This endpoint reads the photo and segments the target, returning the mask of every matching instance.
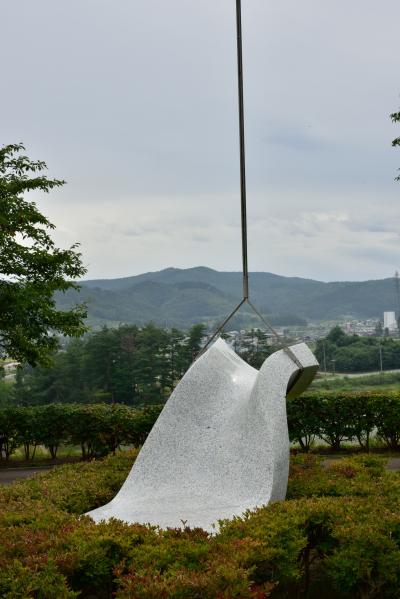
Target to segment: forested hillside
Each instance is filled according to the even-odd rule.
[[[88,301],[89,323],[93,325],[128,323],[141,325],[151,321],[161,325],[187,327],[198,322],[213,323],[229,312],[241,296],[241,272],[220,272],[203,267],[188,269],[167,269],[157,272],[119,279],[85,281],[81,283],[81,292],[70,291],[66,294],[57,296],[58,304],[65,309],[78,301]],[[261,272],[250,274],[250,286],[252,297],[264,314],[268,314],[272,323],[286,325],[302,323],[302,319],[311,320],[326,320],[341,317],[370,318],[382,316],[383,311],[395,309],[395,288],[393,278],[360,282],[336,282],[326,283],[309,279],[282,276]],[[249,317],[244,309],[244,319]]]

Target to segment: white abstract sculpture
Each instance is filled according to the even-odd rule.
[[[294,396],[309,385],[319,365],[305,343],[290,347],[296,361],[282,349],[267,359],[259,372],[247,364],[222,340],[218,341],[193,364],[176,388],[161,413],[120,491],[110,503],[88,513],[97,522],[113,517],[131,523],[148,523],[164,527],[200,527],[209,531],[213,531],[218,520],[240,515],[246,510],[285,498],[289,464],[289,443],[285,401],[289,385]]]

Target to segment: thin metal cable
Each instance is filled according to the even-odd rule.
[[[205,352],[216,337],[220,335],[221,332],[226,325],[237,312],[245,302],[247,298],[243,298],[240,302],[223,322],[219,325],[215,332],[208,338],[206,343],[196,357],[197,360]]]
[[[283,342],[276,331],[269,322],[265,319],[261,313],[252,303],[248,298],[247,302],[253,310],[258,316],[270,332],[274,335],[277,340],[279,345],[295,363],[303,371],[303,367],[298,359],[287,343]]]

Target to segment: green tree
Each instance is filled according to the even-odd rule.
[[[57,334],[69,336],[80,336],[85,329],[83,322],[86,315],[86,307],[79,305],[69,311],[56,310],[54,292],[78,287],[71,280],[78,278],[86,272],[81,262],[81,256],[76,250],[77,244],[66,250],[57,248],[48,231],[55,228],[40,212],[35,203],[24,200],[24,194],[30,191],[39,191],[47,193],[53,189],[61,186],[66,182],[48,178],[41,173],[47,167],[43,161],[33,161],[20,153],[25,149],[20,143],[0,147],[0,357],[7,354],[20,361],[26,361],[32,365],[49,362],[49,356],[58,346]]]
[[[36,416],[36,426],[39,432],[37,441],[45,446],[49,451],[52,459],[56,459],[58,450],[61,443],[68,441],[69,433],[71,426],[72,406],[64,406],[57,404],[51,404],[37,409]]]
[[[134,369],[137,393],[139,394],[138,403],[142,404],[157,403],[165,399],[164,390],[170,382],[169,371],[170,367],[169,348],[169,333],[166,331],[157,327],[154,324],[150,323],[141,329],[138,335],[138,350],[136,356]]]
[[[138,406],[143,405],[162,404],[169,396],[178,382],[192,363],[192,355],[197,352],[201,344],[203,327],[193,327],[188,335],[174,328],[168,332],[150,323],[140,328],[134,325],[124,325],[114,329],[104,328],[81,339],[71,339],[53,358],[51,367],[24,365],[18,369],[15,384],[11,386],[10,397],[14,404],[21,406],[74,403],[121,403]]]
[[[342,345],[345,343],[346,335],[344,331],[342,330],[340,326],[334,326],[328,334],[326,338],[328,342],[332,342],[336,345]]]
[[[202,341],[205,335],[206,328],[204,324],[196,324],[191,327],[189,331],[189,337],[187,343],[187,368],[189,367],[196,357],[200,351],[202,347]]]
[[[315,353],[318,361],[323,365],[324,355],[328,363],[335,359],[337,372],[357,372],[378,371],[380,368],[380,346],[382,351],[382,360],[384,369],[398,369],[400,366],[400,347],[397,341],[389,337],[362,337],[355,335],[347,335],[343,333],[339,327],[335,327],[328,335],[326,339],[317,341]]]
[[[10,399],[11,395],[10,391],[11,385],[6,382],[5,377],[5,371],[4,367],[0,362],[0,408],[8,403]]]
[[[22,442],[19,424],[19,415],[16,410],[9,406],[0,410],[0,461],[4,456],[7,461],[11,455]]]
[[[117,329],[110,329],[105,327],[88,338],[84,353],[84,370],[90,387],[97,395],[98,399],[114,402],[121,402],[132,404],[138,398],[141,372],[141,331],[134,325],[129,326],[122,326]],[[153,373],[151,356],[148,356],[150,365],[150,377]]]
[[[83,360],[85,348],[85,342],[80,339],[73,339],[67,344],[66,349],[55,354],[50,367],[40,366],[33,368],[28,365],[18,368],[15,383],[12,390],[12,394],[16,404],[21,405],[40,405],[50,403],[85,403],[89,400]]]
[[[389,116],[391,116],[392,122],[396,123],[400,123],[400,111],[398,112],[393,113]],[[392,146],[397,147],[395,146],[400,146],[400,137],[396,137],[392,142]],[[400,176],[397,176],[395,180],[400,181]]]
[[[172,390],[190,365],[187,360],[186,351],[185,337],[183,333],[177,329],[172,328],[169,334],[166,349],[166,358],[163,375],[163,380],[165,389]]]

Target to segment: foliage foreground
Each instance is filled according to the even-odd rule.
[[[41,161],[32,161],[21,153],[24,149],[23,144],[12,144],[0,147],[0,357],[8,356],[20,361],[25,361],[33,366],[37,364],[48,364],[50,355],[59,345],[57,334],[78,338],[86,329],[84,322],[87,310],[83,304],[64,311],[56,309],[55,291],[63,293],[70,289],[79,289],[74,280],[83,276],[86,270],[81,261],[76,244],[65,250],[57,248],[50,234],[55,227],[38,209],[35,203],[24,200],[26,193],[33,191],[46,193],[65,184],[64,180],[48,179],[43,173],[47,165]]]
[[[123,482],[137,452],[125,452],[104,460],[63,467],[30,480],[16,483],[0,490],[0,596],[7,598],[112,598],[123,599],[196,598],[333,597],[337,598],[398,597],[400,582],[400,476],[384,471],[384,461],[368,456],[346,459],[324,468],[313,455],[293,457],[287,501],[256,510],[232,521],[223,522],[218,534],[211,536],[199,529],[171,530],[164,531],[140,525],[128,525],[116,520],[98,525],[81,514],[110,500]]]
[[[0,409],[0,466],[7,463],[18,448],[23,448],[25,459],[33,461],[37,446],[46,447],[52,459],[56,459],[59,446],[80,446],[83,458],[98,457],[117,450],[120,446],[142,445],[161,412],[163,405],[150,405],[139,409],[120,404],[50,404],[42,406],[8,406]],[[348,393],[344,392],[314,391],[300,396],[287,402],[287,410],[290,440],[306,451],[310,450],[316,438],[321,439],[334,451],[340,450],[344,441],[357,442],[360,450],[369,452],[371,440],[392,451],[400,451],[400,392],[385,391]]]

